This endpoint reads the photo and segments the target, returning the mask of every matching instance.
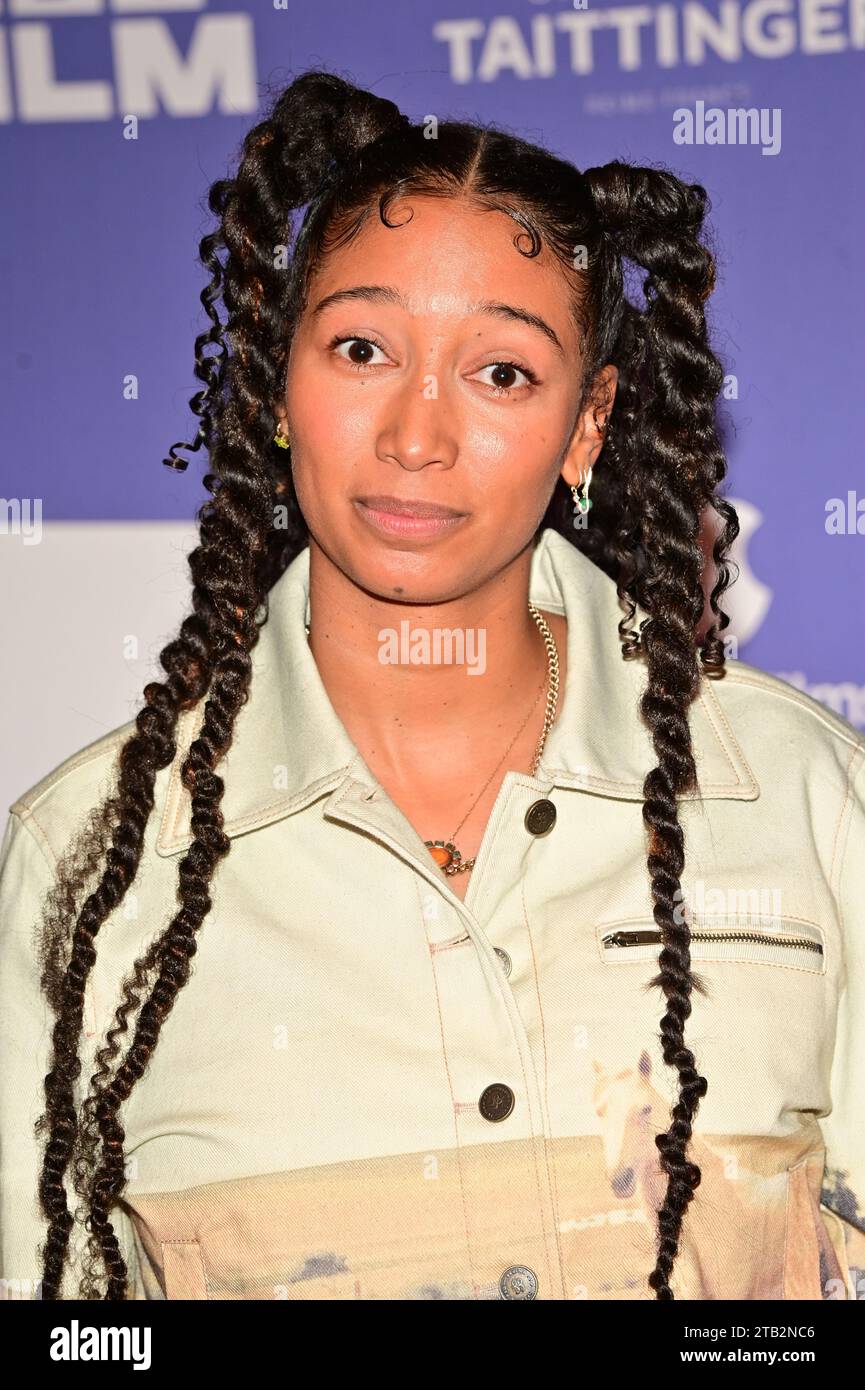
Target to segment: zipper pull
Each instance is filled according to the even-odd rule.
[[[657,942],[661,940],[661,934],[659,930],[647,930],[628,931],[618,930],[605,940],[608,944],[616,946],[627,946]]]

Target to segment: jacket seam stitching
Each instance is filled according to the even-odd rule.
[[[194,1246],[197,1250],[206,1297],[209,1301],[212,1293],[211,1287],[200,1241],[198,1238],[178,1238],[168,1237],[160,1241],[163,1260],[163,1274],[165,1266],[165,1252],[166,1246],[187,1245]]]
[[[520,894],[523,912],[523,918],[530,947],[537,999],[544,1063],[544,1080],[542,1114],[549,1123],[549,1063],[546,1033],[544,1026],[543,1007],[538,978],[537,963],[525,899],[525,882],[524,877],[521,881]],[[551,1159],[550,1148],[542,1125],[542,1138],[545,1162],[552,1199],[554,1222],[554,1238],[562,1289],[567,1297],[567,1282],[565,1274],[562,1244],[560,1237],[561,1225],[557,1184],[554,1159]]]
[[[114,744],[121,745],[131,736],[133,720],[128,722],[104,737],[113,741],[104,746],[74,755],[62,771],[56,770],[48,775],[45,784],[34,799],[32,805],[24,799],[29,793],[25,792],[22,797],[16,799],[9,810],[19,807],[31,814],[35,808],[53,788],[63,782],[67,777],[80,768],[105,756],[113,747],[114,753],[109,767],[113,771],[117,750]],[[122,738],[120,730],[125,731]]]
[[[853,767],[859,753],[865,758],[865,745],[858,749],[854,746],[847,764],[845,779],[845,793],[835,826],[830,874],[830,891],[837,896],[840,912],[840,882],[846,857],[846,850],[849,839],[849,823],[847,834],[844,838],[844,847],[840,854],[838,853],[842,827],[847,807],[852,804],[855,785],[859,770],[854,774]]]
[[[339,783],[338,779],[343,779],[354,765],[355,759],[308,785],[294,797],[287,801],[278,798],[259,810],[250,818],[226,822],[223,829],[229,837],[255,829],[270,822],[274,811],[283,809],[287,815],[298,809],[328,788],[328,784],[334,780],[334,790]],[[159,834],[160,843],[165,847],[180,848],[175,842],[179,839],[181,843],[196,838],[189,830],[181,835],[180,826],[181,815],[185,804],[182,795],[176,795],[174,814],[169,817],[170,797],[166,798],[166,808]],[[171,818],[170,828],[166,823]],[[173,778],[172,785],[178,780]]]
[[[784,1257],[783,1261],[781,1298],[785,1299],[787,1295],[787,1284],[792,1248],[792,1233],[790,1225],[790,1220],[792,1200],[791,1174],[804,1167],[807,1175],[808,1165],[815,1151],[814,1147],[786,1168],[785,1199]]]
[[[10,814],[14,815],[21,825],[26,828],[30,837],[38,847],[42,856],[49,868],[55,874],[58,866],[58,861],[45,832],[32,810],[26,808],[21,812],[12,811],[10,807]]]
[[[778,690],[750,677],[731,672],[732,679],[740,684],[763,690],[779,699],[783,699],[801,709],[841,740],[865,752],[865,738],[857,737],[855,729],[852,735],[838,729],[828,718],[824,718],[820,711],[813,709],[811,705],[784,690]],[[844,718],[833,711],[840,718]]]
[[[529,1039],[512,995],[513,1015],[504,1003],[511,1035],[517,1050],[528,1110],[529,1142],[533,1158],[535,1189],[539,1194],[541,1186],[538,1159],[537,1142],[538,1138],[532,1118],[531,1090],[521,1040],[525,1040],[533,1070],[534,1068]],[[543,1215],[543,1199],[540,1211],[540,1224],[545,1264],[551,1285],[552,1277],[549,1255],[549,1237]],[[502,805],[497,824],[492,833],[494,838],[498,826],[503,822],[507,810],[520,784],[520,779],[515,779]],[[498,998],[505,1003],[505,991],[512,994],[511,988],[502,977],[497,959],[493,966]],[[539,1121],[543,1140],[543,1102],[541,1093],[538,1087],[540,1102]]]
[[[845,796],[836,826],[833,847],[832,866],[830,872],[830,890],[837,904],[842,956],[839,978],[839,989],[846,988],[847,962],[842,885],[843,871],[846,859],[846,854],[850,839],[850,827],[853,817],[849,816],[843,838],[843,849],[838,853],[842,825],[848,805],[852,807],[855,782],[861,767],[853,774],[852,770],[858,754],[855,749],[848,760]],[[837,882],[836,879],[836,854],[837,856]],[[858,750],[865,755],[865,748]]]
[[[188,755],[189,749],[186,738],[186,731],[194,711],[194,707],[181,713],[176,732],[176,742],[180,740],[183,753],[176,752],[171,769],[158,836],[159,842],[163,841],[168,829],[168,824],[172,817],[172,798],[175,802],[171,830],[169,834],[169,839],[176,835],[182,800],[182,783],[180,777],[180,768]]]
[[[442,1015],[439,987],[434,960],[434,951],[430,949],[429,960],[437,1012],[443,1063],[448,1081],[451,1098],[454,1133],[466,1245],[470,1276],[473,1292],[477,1286],[472,1251],[472,1235],[469,1222],[463,1165],[463,1147],[460,1140],[453,1081],[448,1058],[444,1023]],[[431,947],[423,909],[423,904],[417,879],[413,877],[413,881],[423,924],[423,930],[427,943]]]
[[[736,779],[736,786],[757,785],[756,778],[737,741],[722,709],[713,692],[707,690],[701,686],[699,698],[730,768]],[[742,766],[748,772],[748,781],[743,781],[717,726],[716,717],[720,720],[732,746],[739,758]],[[708,700],[711,693],[712,703]]]
[[[517,1049],[528,1108],[529,1138],[533,1160],[535,1188],[541,1198],[539,1217],[543,1242],[544,1260],[548,1277],[552,1285],[552,1274],[549,1255],[549,1236],[544,1217],[544,1203],[540,1188],[540,1178],[537,1142],[538,1138],[532,1118],[532,1107],[530,1097],[530,1082],[519,1031],[525,1041],[531,1066],[534,1073],[534,1061],[527,1032],[513,996],[512,988],[502,975],[497,961],[494,967],[499,997],[503,996],[506,990],[511,994],[514,1006],[514,1017],[508,1011],[512,1037]],[[508,791],[500,810],[496,825],[492,828],[492,839],[496,836],[500,827],[504,822],[508,808],[513,800],[522,779],[515,779]],[[541,1139],[545,1146],[543,1135],[543,1096],[538,1086],[540,1107],[539,1120],[541,1132]],[[491,853],[488,862],[492,861]]]
[[[631,914],[613,919],[606,920],[597,924],[598,936],[609,927],[622,925],[629,922],[655,922],[650,910],[643,914]],[[797,914],[783,912],[776,915],[780,921],[798,922],[814,927],[823,932],[823,926],[814,919]],[[711,914],[707,913],[700,916],[699,921],[708,920],[714,916],[722,917],[726,919],[733,917],[740,917],[744,920],[753,921],[756,925],[761,919],[761,914],[737,913],[725,913]]]

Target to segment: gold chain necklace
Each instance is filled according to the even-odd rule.
[[[507,755],[526,726],[537,704],[545,683],[548,687],[543,728],[534,755],[530,771],[533,776],[537,771],[549,731],[554,721],[558,702],[559,684],[559,663],[557,647],[550,628],[537,608],[529,600],[528,609],[542,635],[547,652],[548,666],[547,676],[540,686],[528,714],[484,785],[459,823],[449,840],[424,840],[434,861],[449,876],[468,871],[475,867],[476,857],[464,861],[454,842],[456,836],[489,785]],[[305,623],[305,633],[309,636],[310,626]]]
[[[471,870],[476,862],[476,857],[464,861],[454,842],[457,834],[489,785],[507,755],[528,722],[537,704],[544,683],[542,683],[527,716],[474,801],[456,828],[449,840],[424,841],[437,865],[449,876]],[[555,641],[547,623],[537,608],[529,601],[529,610],[543,637],[547,651],[548,669],[546,680],[548,691],[543,729],[531,764],[531,776],[536,773],[550,727],[554,721],[557,706],[559,686],[559,662]]]

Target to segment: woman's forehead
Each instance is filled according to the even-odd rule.
[[[412,316],[466,316],[484,311],[491,304],[518,306],[528,318],[534,316],[549,324],[560,341],[572,334],[563,264],[544,246],[537,257],[527,256],[521,248],[527,234],[508,214],[479,210],[459,199],[404,198],[387,210],[389,219],[398,223],[397,227],[384,226],[377,215],[368,219],[356,238],[324,255],[309,286],[308,313],[316,313],[318,306],[334,297],[363,299],[357,289],[369,287],[366,302],[390,303]],[[411,214],[400,215],[403,203],[411,206]]]

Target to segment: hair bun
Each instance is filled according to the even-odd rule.
[[[346,140],[340,157],[346,157],[357,153],[380,138],[411,125],[410,118],[402,112],[396,104],[385,98],[380,98],[353,87],[349,93],[346,129]]]
[[[410,119],[390,100],[376,96],[335,75],[322,71],[302,73],[282,95],[274,111],[274,117],[288,137],[282,146],[291,162],[295,177],[299,179],[308,199],[313,197],[332,181],[340,167],[348,163],[363,149],[384,135],[411,124]],[[304,137],[302,148],[294,138],[302,118]]]
[[[648,231],[676,236],[693,237],[700,231],[707,207],[706,190],[699,184],[688,185],[667,171],[635,166],[619,161],[587,169],[584,175],[600,221],[608,232],[621,241],[621,250],[628,255],[630,244],[643,239]]]

